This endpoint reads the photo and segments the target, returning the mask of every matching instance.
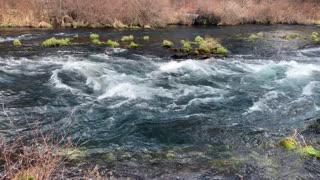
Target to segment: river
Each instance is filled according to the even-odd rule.
[[[98,164],[101,169],[109,169],[117,177],[128,177],[134,179],[238,179],[242,177],[246,179],[320,179],[320,161],[314,158],[302,158],[296,153],[285,150],[277,145],[281,138],[292,135],[295,129],[302,133],[308,143],[320,150],[319,131],[311,128],[320,117],[320,45],[306,40],[296,39],[288,41],[280,37],[290,33],[309,35],[314,31],[319,31],[320,27],[276,25],[267,26],[245,25],[243,26],[209,27],[173,27],[157,30],[66,29],[58,30],[12,29],[0,29],[0,102],[3,106],[0,115],[0,135],[9,139],[17,133],[28,133],[33,125],[38,123],[43,132],[52,132],[72,138],[88,156],[83,167]],[[210,35],[218,39],[231,52],[226,58],[199,60],[189,59],[177,60],[171,59],[172,52],[160,47],[162,42],[166,38],[178,45],[181,39],[192,39],[198,35]],[[134,50],[108,48],[91,44],[56,48],[45,48],[38,45],[44,40],[51,37],[71,37],[76,34],[85,39],[92,31],[104,38],[119,39],[124,35],[133,34],[142,47]],[[257,32],[264,32],[265,37],[254,41],[243,38]],[[22,40],[23,47],[12,47],[12,40],[18,38]],[[151,37],[147,43],[141,39],[145,34]]]

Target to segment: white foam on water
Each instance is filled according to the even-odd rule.
[[[53,86],[59,89],[63,89],[73,91],[75,90],[71,87],[63,83],[62,82],[58,76],[58,75],[61,70],[54,70],[52,73],[52,75],[49,81]]]
[[[312,96],[314,92],[312,91],[316,88],[319,88],[320,86],[320,82],[318,81],[312,81],[310,82],[303,88],[302,95],[308,96]]]
[[[22,40],[29,40],[34,38],[35,37],[31,34],[25,34],[23,35],[22,35],[14,37],[0,37],[0,42],[6,42],[13,41],[17,39]]]
[[[247,113],[251,113],[255,111],[268,111],[273,112],[273,108],[272,110],[268,105],[268,102],[273,101],[273,100],[278,98],[280,93],[281,94],[284,95],[284,93],[282,92],[275,91],[271,91],[267,93],[261,98],[256,102],[254,102],[253,106],[251,106],[245,114]]]

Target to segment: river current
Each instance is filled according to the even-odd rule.
[[[113,38],[132,33],[137,37],[148,34],[151,38],[150,43],[138,50],[112,49],[92,45],[47,49],[31,45],[50,36],[87,36],[91,30],[71,30],[51,31],[17,30],[12,33],[7,30],[0,30],[0,52],[0,101],[2,108],[0,115],[0,135],[9,138],[17,133],[28,133],[32,126],[38,123],[42,131],[62,134],[75,140],[90,157],[88,161],[113,170],[116,175],[139,179],[168,179],[180,177],[186,179],[237,179],[243,177],[250,179],[319,179],[319,160],[312,158],[302,158],[297,154],[283,149],[277,145],[281,138],[292,135],[295,129],[302,133],[308,143],[319,148],[319,130],[308,128],[320,118],[320,46],[301,40],[286,41],[280,38],[283,34],[293,32],[308,34],[320,28],[299,26],[245,26],[241,27],[180,28],[176,27],[167,30],[131,31],[96,30],[100,35]],[[196,34],[217,36],[231,52],[227,58],[218,59],[197,60],[193,59],[175,60],[170,57],[168,52],[160,47],[161,43],[160,39],[172,39],[178,43],[180,38],[193,38]],[[266,38],[252,42],[236,37],[237,33],[247,37],[250,33],[261,31],[265,33]],[[8,45],[13,38],[19,38],[33,49],[23,50]]]

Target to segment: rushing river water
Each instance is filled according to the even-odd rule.
[[[297,33],[309,36],[313,31],[319,31],[320,27],[304,26],[233,26],[231,27],[173,27],[165,30],[127,31],[105,30],[93,30],[103,37],[120,39],[122,35],[133,34],[137,39],[149,34],[150,42],[137,41],[145,46],[136,50],[110,49],[93,45],[85,45],[57,48],[45,48],[35,45],[50,37],[70,37],[77,33],[80,37],[88,37],[91,30],[56,30],[46,31],[22,29],[12,30],[0,29],[0,102],[4,108],[0,114],[0,135],[9,138],[18,132],[26,134],[34,123],[39,123],[43,132],[53,132],[73,138],[88,155],[85,163],[98,164],[105,169],[113,170],[116,177],[130,177],[136,179],[172,179],[176,178],[189,179],[274,179],[320,179],[320,163],[318,159],[302,157],[293,151],[287,151],[276,145],[280,139],[293,133],[295,129],[302,133],[308,143],[320,150],[319,129],[308,128],[320,119],[320,46],[309,41],[299,39],[288,41],[280,38],[288,33]],[[169,39],[178,44],[181,39],[192,39],[197,35],[210,35],[219,39],[232,52],[227,58],[200,60],[187,59],[177,61],[170,58],[171,52],[161,48],[162,40]],[[249,41],[243,38],[260,31],[264,32],[265,37],[254,41]],[[18,37],[25,46],[21,47],[13,47],[11,41]]]

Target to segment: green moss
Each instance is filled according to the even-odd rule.
[[[228,50],[225,48],[221,46],[220,48],[219,46],[216,50],[217,53],[220,54],[225,54],[223,55],[228,54]]]
[[[296,39],[300,37],[300,35],[295,33],[290,33],[292,34],[288,34],[283,37],[283,39],[288,40]]]
[[[68,38],[57,39],[53,37],[53,38],[48,39],[42,43],[43,46],[48,47],[54,47],[63,46],[67,46],[71,44],[70,40],[71,42],[71,40],[72,39]]]
[[[144,35],[143,40],[147,41],[151,38],[149,36],[145,36]]]
[[[263,32],[259,32],[258,34],[257,32],[257,36],[262,37],[264,37],[264,33]]]
[[[128,35],[130,36],[123,36],[121,39],[121,41],[133,41],[134,40],[134,36],[132,35]]]
[[[250,40],[255,40],[259,38],[256,34],[251,34],[249,37]]]
[[[99,35],[95,33],[91,34],[90,33],[90,37],[92,40],[100,38],[99,37]]]
[[[92,39],[92,43],[98,45],[102,45],[104,43],[102,42],[98,39]]]
[[[114,48],[116,48],[120,46],[119,43],[115,42],[117,41],[108,40],[106,43],[107,46]]]
[[[139,46],[140,45],[133,42],[131,42],[128,47],[131,48],[138,48]]]
[[[19,39],[16,39],[13,41],[13,45],[17,47],[22,45]]]
[[[183,43],[182,50],[185,52],[190,52],[192,50],[192,46],[191,45],[188,41],[184,41]]]
[[[291,137],[287,137],[285,138],[280,141],[280,145],[286,149],[289,150],[296,149],[298,145],[295,139]]]
[[[164,40],[162,44],[162,46],[166,48],[170,48],[174,46],[174,45],[171,41],[165,40]]]
[[[318,32],[312,32],[311,37],[313,40],[313,41],[318,42],[320,42],[320,37]]]
[[[196,44],[197,43],[199,43],[205,40],[200,36],[197,36],[195,39]]]
[[[310,146],[306,146],[300,149],[300,153],[305,156],[320,157],[320,151],[316,150],[313,146],[309,145]]]

